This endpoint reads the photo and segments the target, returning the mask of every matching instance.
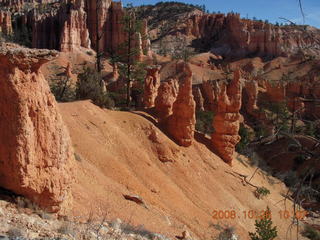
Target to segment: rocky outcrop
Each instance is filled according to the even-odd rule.
[[[179,81],[179,92],[176,100],[173,105],[172,111],[172,115],[168,119],[167,124],[167,128],[169,135],[175,139],[179,145],[187,147],[191,145],[194,138],[195,125],[196,121],[195,114],[195,109],[196,105],[193,97],[192,90],[192,72],[189,65],[185,64],[183,70],[183,74]]]
[[[239,135],[240,121],[241,116],[239,112],[241,108],[242,96],[242,91],[240,71],[238,70],[234,72],[234,77],[231,83],[227,87],[224,83],[221,87],[217,96],[217,110],[214,115],[213,124],[214,132],[211,140],[214,148],[216,152],[224,161],[230,165],[232,165],[233,155],[235,151],[235,146],[241,139]]]
[[[40,13],[38,9],[35,9],[28,14],[28,25],[31,25],[32,33],[32,48],[41,48],[54,49],[62,51],[72,51],[81,47],[90,48],[90,43],[89,34],[86,23],[87,23],[87,15],[84,9],[84,4],[83,0],[77,0],[72,3],[71,0],[66,2],[57,8],[53,8],[48,12],[44,13]]]
[[[110,35],[111,33],[108,24],[113,16],[112,6],[113,4],[111,0],[103,0],[99,1],[91,0],[85,0],[85,10],[88,16],[87,19],[87,23],[91,41],[92,47],[95,51],[97,48],[97,44],[99,44],[99,51],[103,51],[106,50],[106,43],[110,41],[111,37]],[[97,33],[99,36],[99,42],[97,42]]]
[[[66,20],[63,15],[61,16],[63,25],[60,37],[60,50],[65,52],[72,51],[81,47],[90,48],[90,42],[89,33],[87,27],[87,15],[84,9],[84,2],[81,0],[77,0],[73,6],[69,9],[66,10],[70,12],[66,16]]]
[[[12,34],[12,27],[11,12],[7,11],[1,11],[0,9],[0,33],[1,31],[4,35],[8,35]]]
[[[155,107],[157,115],[159,122],[165,122],[168,117],[172,114],[173,103],[174,103],[176,99],[178,94],[179,88],[178,80],[177,79],[173,79],[171,78],[166,81],[161,83],[159,88],[158,89],[158,94],[155,100]]]
[[[196,110],[198,111],[202,111],[206,110],[204,108],[204,99],[201,92],[200,87],[196,86],[197,87],[193,87],[193,93],[194,99],[196,103]]]
[[[284,102],[286,97],[286,83],[280,82],[275,82],[265,81],[266,93],[267,94],[270,101],[281,103],[279,102]]]
[[[154,107],[156,98],[158,93],[158,89],[160,85],[160,67],[158,66],[155,66],[147,68],[147,73],[144,84],[144,90],[143,103],[145,108],[150,108]]]
[[[126,41],[127,34],[122,25],[122,20],[125,14],[126,14],[121,2],[112,2],[112,0],[103,0],[99,1],[91,0],[64,0],[60,2],[55,0],[37,1],[30,1],[35,6],[28,13],[18,10],[23,7],[23,3],[30,2],[26,0],[24,1],[4,1],[2,4],[11,11],[17,13],[17,17],[19,24],[17,31],[21,27],[26,27],[32,30],[32,48],[39,48],[54,49],[62,51],[72,51],[81,47],[88,48],[92,47],[95,51],[99,45],[99,52],[105,54],[112,53],[120,54],[119,50],[121,45]],[[150,42],[147,37],[148,33],[147,22],[144,21],[140,32],[133,34],[132,43],[131,47],[138,49],[137,59],[141,60],[144,55],[151,56],[150,46]],[[12,21],[7,17],[2,19],[0,13],[0,31],[8,31],[8,24]],[[41,6],[40,3],[46,3]]]
[[[245,108],[247,112],[248,113],[253,116],[256,116],[259,109],[257,105],[259,91],[258,86],[258,82],[254,80],[247,80],[246,82],[245,80],[245,85],[244,90],[246,94],[246,102],[244,102]]]
[[[210,111],[215,111],[216,107],[216,103],[217,87],[217,82],[215,81],[206,81],[201,84],[202,95],[204,99],[204,101],[203,105],[205,110]]]
[[[70,187],[72,180],[72,173],[71,168],[74,155],[70,138],[67,130],[58,111],[57,105],[54,97],[51,93],[47,82],[39,69],[41,65],[54,57],[56,52],[45,50],[29,50],[16,47],[10,49],[6,46],[0,48],[0,86],[1,90],[0,105],[0,186],[25,196],[49,211],[57,212],[64,206],[71,203],[70,192]]]
[[[215,54],[227,57],[245,57],[250,55],[261,56],[286,56],[297,53],[302,50],[311,54],[315,54],[319,53],[320,33],[317,29],[310,27],[305,28],[296,26],[278,26],[263,22],[245,19],[241,19],[239,14],[230,13],[226,15],[222,14],[212,14],[194,15],[187,19],[185,24],[180,32],[190,37],[199,39],[198,43],[210,48]]]

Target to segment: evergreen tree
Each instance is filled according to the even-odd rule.
[[[277,236],[277,230],[276,226],[272,227],[273,223],[271,219],[270,210],[268,207],[265,216],[263,216],[261,220],[256,220],[255,223],[256,232],[254,233],[249,232],[249,237],[250,235],[251,240],[272,240],[276,238]]]
[[[143,64],[138,58],[140,51],[135,44],[137,40],[137,33],[141,32],[142,26],[142,21],[137,19],[134,8],[133,8],[132,4],[128,4],[126,8],[126,13],[121,21],[126,37],[125,41],[120,44],[118,50],[117,56],[115,57],[116,61],[122,63],[119,64],[120,68],[120,75],[124,77],[126,81],[126,99],[127,107],[130,107],[131,101],[131,88],[132,82],[136,80],[141,82],[144,78],[146,73],[144,69]]]

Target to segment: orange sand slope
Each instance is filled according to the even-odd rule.
[[[147,116],[143,117],[141,112],[122,112],[100,109],[88,101],[77,102],[60,104],[61,112],[70,132],[78,159],[76,173],[76,182],[73,187],[74,205],[73,214],[87,217],[92,212],[102,215],[106,214],[109,220],[119,218],[134,225],[142,225],[149,230],[170,236],[179,235],[182,231],[187,229],[191,235],[200,239],[208,239],[219,234],[212,224],[235,226],[238,235],[243,239],[249,239],[247,231],[254,231],[254,219],[245,219],[243,211],[255,210],[259,211],[265,210],[268,205],[273,213],[273,221],[278,227],[280,239],[284,239],[290,221],[281,219],[278,212],[285,209],[281,194],[287,191],[285,187],[275,179],[267,177],[261,171],[250,181],[255,185],[267,187],[272,193],[263,200],[259,200],[253,195],[254,188],[243,183],[241,179],[228,173],[232,170],[250,176],[256,168],[249,166],[246,160],[235,160],[233,169],[225,164],[202,143],[196,142],[189,148],[179,147],[157,128]],[[234,220],[229,219],[213,220],[212,215],[213,210],[235,210],[238,216]],[[131,194],[141,196],[146,206],[124,199],[123,194]],[[287,200],[287,208],[291,204]]]

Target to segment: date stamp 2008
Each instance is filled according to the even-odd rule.
[[[219,220],[228,219],[238,219],[242,218],[247,219],[266,219],[264,218],[270,219],[274,216],[271,211],[267,210],[258,211],[254,210],[247,210],[240,212],[238,212],[234,210],[213,210],[212,215],[213,219]],[[291,212],[287,210],[281,210],[276,213],[280,219],[284,219],[295,218],[299,220],[302,220],[308,213],[307,211],[303,210],[301,211]]]

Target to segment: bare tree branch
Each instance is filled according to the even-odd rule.
[[[302,0],[299,0],[299,5],[300,11],[302,15],[303,19],[303,23],[305,23],[305,16],[302,4]]]

